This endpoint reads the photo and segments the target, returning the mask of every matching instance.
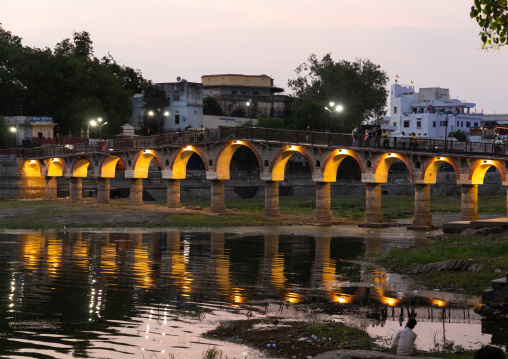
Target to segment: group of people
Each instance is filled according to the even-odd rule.
[[[390,148],[390,139],[386,130],[384,129],[382,130],[376,127],[375,127],[373,131],[365,130],[364,139],[365,146],[369,146],[372,138],[376,139],[375,140],[375,147],[381,147],[381,138],[383,147],[387,149]],[[403,131],[400,136],[400,142],[402,145],[402,149],[405,150],[407,140],[409,143],[409,149],[416,150],[418,145],[418,139],[417,135],[413,132],[407,135]],[[352,142],[353,147],[359,147],[359,139],[360,135],[357,127],[352,131],[353,143]],[[396,146],[397,139],[394,137],[394,146]]]

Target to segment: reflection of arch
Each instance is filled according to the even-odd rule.
[[[215,168],[217,175],[217,179],[230,179],[230,166],[232,157],[236,150],[242,146],[246,146],[253,152],[257,159],[260,170],[262,173],[262,162],[261,158],[256,150],[248,142],[240,141],[233,141],[222,148],[219,152],[217,156]]]
[[[460,178],[460,172],[455,162],[445,157],[437,157],[433,158],[426,162],[422,171],[421,178],[426,183],[431,183],[435,184],[436,182],[438,169],[445,163],[449,164],[453,167],[456,177],[457,182]]]
[[[134,178],[148,178],[148,172],[149,166],[153,158],[156,158],[162,170],[164,169],[162,162],[156,152],[152,150],[144,150],[137,155],[135,159],[133,164],[134,170]]]
[[[289,159],[293,154],[298,153],[302,154],[306,159],[310,167],[311,175],[314,173],[314,166],[312,161],[306,152],[302,150],[300,146],[293,146],[280,150],[275,156],[270,168],[270,172],[272,173],[272,181],[283,181],[284,179],[285,166]]]
[[[61,176],[64,174],[62,173],[67,173],[67,170],[65,165],[61,159],[57,158],[47,159],[48,163],[47,166],[46,175],[52,177],[57,176]]]
[[[87,177],[87,172],[89,165],[92,169],[93,173],[94,169],[92,162],[88,159],[82,158],[75,161],[72,166],[71,173],[73,177]]]
[[[409,172],[410,180],[413,181],[414,179],[412,167],[405,157],[400,155],[396,153],[389,153],[382,156],[381,157],[374,166],[375,180],[376,183],[387,183],[389,170],[392,164],[397,160],[401,160],[406,166]]]
[[[116,166],[118,162],[120,162],[124,163],[124,162],[121,158],[114,156],[108,156],[103,158],[101,163],[100,166],[100,177],[105,178],[114,178],[116,173]]]
[[[337,171],[339,166],[344,158],[350,156],[355,159],[359,166],[362,174],[364,173],[364,169],[362,163],[358,157],[353,151],[347,150],[339,150],[341,149],[335,151],[327,157],[322,167],[323,179],[324,182],[335,182],[337,177]]]
[[[23,166],[23,170],[24,176],[28,177],[32,177],[41,176],[42,174],[42,168],[40,165],[39,161],[35,160],[30,160],[28,161],[24,161]]]
[[[506,181],[506,175],[504,170],[498,161],[486,160],[478,160],[474,165],[469,173],[468,179],[472,181],[472,184],[483,184],[484,178],[486,173],[488,169],[492,166],[496,167],[500,171],[501,177],[503,182]]]
[[[205,171],[208,171],[208,164],[201,152],[192,146],[188,146],[184,148],[181,148],[177,154],[174,158],[171,164],[172,175],[172,179],[186,179],[186,171],[187,163],[192,155],[195,153],[200,157],[203,162],[205,167]]]

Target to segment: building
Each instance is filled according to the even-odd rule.
[[[203,85],[203,97],[214,97],[219,103],[223,111],[226,116],[259,118],[270,117],[277,117],[282,118],[286,117],[289,112],[291,100],[289,96],[282,95],[284,89],[274,86],[274,80],[270,77],[266,75],[219,74],[217,75],[205,75],[200,78]]]
[[[414,132],[418,137],[441,138],[445,138],[451,131],[461,130],[469,137],[473,129],[480,129],[483,117],[483,113],[475,113],[475,103],[465,102],[455,99],[450,98],[449,89],[439,88],[441,87],[421,88],[419,92],[415,92],[414,86],[400,85],[397,82],[391,86],[390,107],[390,116],[383,119],[381,127],[390,132],[392,136],[398,136],[404,131],[406,134]]]
[[[42,139],[53,138],[54,136],[54,128],[56,125],[53,121],[52,117],[46,116],[5,116],[8,127],[16,129],[12,134],[14,137],[13,141],[18,146],[24,145],[24,142],[36,139],[40,139],[39,143],[42,143]]]

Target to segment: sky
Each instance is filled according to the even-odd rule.
[[[412,80],[416,90],[423,87],[449,88],[451,97],[477,104],[477,111],[489,114],[508,114],[508,46],[495,50],[482,50],[477,22],[469,17],[472,0],[313,0],[262,0],[252,1],[212,0],[90,0],[84,1],[52,0],[3,1],[0,5],[0,21],[4,29],[22,38],[24,46],[53,49],[57,43],[72,36],[73,31],[86,31],[90,33],[96,58],[111,55],[118,63],[140,70],[144,77],[155,82],[174,82],[178,76],[190,82],[201,82],[201,75],[224,74],[270,75],[274,80],[275,86],[286,88],[286,94],[292,94],[286,83],[296,77],[295,68],[314,53],[320,58],[329,52],[335,61],[344,60],[369,59],[387,73],[389,79],[388,90],[398,74],[398,83],[410,85]]]

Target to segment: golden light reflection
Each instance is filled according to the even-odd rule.
[[[435,299],[433,299],[432,302],[433,305],[437,306],[442,307],[448,304],[447,303],[447,302],[441,300]]]
[[[396,298],[384,297],[379,298],[381,299],[382,303],[387,305],[390,306],[395,306],[399,304],[400,300]]]
[[[351,302],[352,298],[350,295],[340,294],[338,295],[334,295],[333,297],[333,301],[339,303],[343,304]]]
[[[285,295],[287,296],[283,299],[286,301],[293,304],[299,303],[301,299],[299,293],[289,292]]]
[[[244,303],[245,301],[245,297],[243,294],[243,289],[242,289],[238,287],[232,289],[232,298],[234,303],[239,304]]]

